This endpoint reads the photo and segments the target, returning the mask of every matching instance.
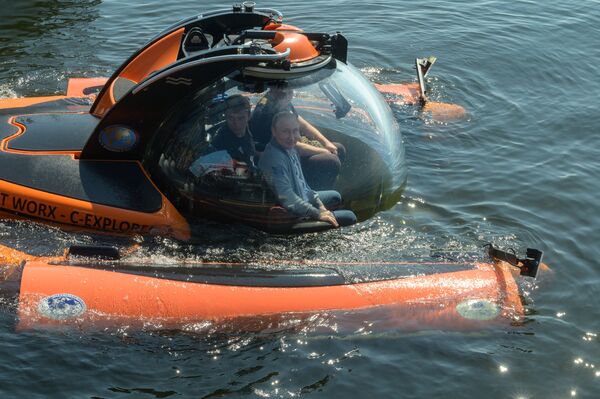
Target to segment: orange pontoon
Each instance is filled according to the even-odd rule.
[[[523,309],[515,276],[515,267],[510,264],[512,255],[490,248],[495,260],[488,262],[469,262],[389,263],[281,262],[258,264],[199,263],[176,267],[72,257],[50,259],[32,258],[23,264],[9,267],[0,281],[0,296],[17,301],[19,325],[24,328],[41,325],[77,324],[83,326],[128,325],[154,325],[162,328],[182,326],[203,321],[216,323],[250,319],[255,321],[264,318],[306,317],[316,313],[357,312],[361,317],[370,312],[386,315],[386,327],[462,329],[522,321]],[[535,252],[515,262],[526,275],[535,275],[542,254]]]

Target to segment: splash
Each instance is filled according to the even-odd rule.
[[[17,93],[10,85],[6,84],[0,84],[0,100],[3,99],[9,99],[16,98],[18,97]]]

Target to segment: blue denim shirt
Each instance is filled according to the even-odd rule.
[[[312,219],[318,219],[320,213],[319,208],[322,204],[317,193],[308,186],[304,178],[300,165],[297,149],[287,150],[280,146],[273,140],[267,145],[261,157],[258,165],[268,183],[275,193],[281,205],[291,213],[300,217]]]

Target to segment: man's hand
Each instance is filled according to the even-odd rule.
[[[306,120],[299,116],[298,120],[300,124],[300,129],[303,135],[311,139],[316,140],[321,143],[328,152],[337,155],[337,147],[330,142],[321,132]]]
[[[329,150],[327,151],[335,155],[337,155],[338,150],[336,146],[332,143],[329,141],[327,141],[327,142],[323,144],[325,149]]]
[[[320,210],[319,216],[318,220],[326,222],[331,224],[335,227],[339,227],[339,225],[333,213],[327,210]]]

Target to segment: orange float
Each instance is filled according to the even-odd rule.
[[[522,273],[535,277],[542,255],[533,249],[524,260],[490,247],[490,253],[496,258],[489,262],[365,262],[268,262],[252,264],[232,263],[199,263],[168,267],[150,264],[132,264],[122,261],[72,256],[48,259],[31,257],[22,263],[4,266],[0,283],[0,296],[17,302],[19,326],[23,328],[46,325],[75,325],[93,327],[128,325],[132,326],[179,327],[200,322],[223,323],[267,319],[306,318],[316,314],[356,313],[360,317],[368,317],[369,312],[385,316],[386,327],[460,329],[479,328],[490,325],[508,325],[521,321],[524,313],[515,277],[517,268],[508,263],[515,260]],[[78,247],[71,251],[76,254],[114,256],[115,249]],[[18,253],[3,250],[5,263],[18,257]]]

